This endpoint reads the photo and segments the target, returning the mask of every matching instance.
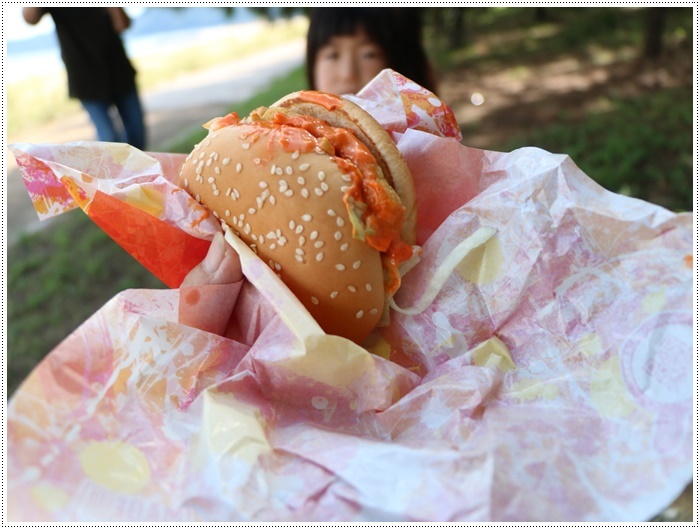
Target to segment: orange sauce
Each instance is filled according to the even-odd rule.
[[[307,90],[299,92],[298,97],[303,101],[317,104],[329,110],[333,110],[342,106],[342,99],[339,97],[331,94],[315,91]]]

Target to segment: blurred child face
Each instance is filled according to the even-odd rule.
[[[364,31],[360,30],[352,35],[340,35],[333,38],[317,52],[314,70],[314,79],[317,90],[340,95],[357,92],[384,68],[388,67],[384,52],[374,41],[370,40]]]

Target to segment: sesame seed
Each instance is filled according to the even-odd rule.
[[[254,241],[257,241],[258,239],[257,235],[253,233],[252,236],[251,236]]]
[[[357,261],[355,261],[352,266],[354,267],[352,268],[356,270],[359,269],[361,265],[361,261],[359,260]]]
[[[279,230],[278,228],[275,232],[278,238],[282,236],[280,228]]]
[[[303,257],[300,255],[295,255],[295,259],[299,262],[303,263],[304,261]]]
[[[274,262],[273,260],[269,260],[268,263],[270,267],[270,268],[274,268]]]
[[[236,172],[239,173],[242,171],[242,163],[238,162],[236,166]]]
[[[242,148],[247,150],[248,148],[249,150],[250,144],[248,143],[245,143],[241,144],[241,146]]]
[[[248,209],[248,213],[251,214],[251,215],[256,213],[256,209],[252,207]]]
[[[285,197],[286,196],[289,197],[293,196],[294,193],[292,189],[289,189],[284,192]]]
[[[371,292],[373,289],[372,285],[369,283],[368,282],[365,286],[366,290],[369,292]]]
[[[217,189],[213,189],[215,190],[213,192],[214,196],[218,196],[220,193],[221,192]]]
[[[340,264],[336,264],[335,267],[338,271],[344,271],[345,269],[345,265],[338,263]]]
[[[276,203],[276,199],[274,195],[272,196],[270,196],[270,203],[273,205],[277,204]]]
[[[205,152],[201,152],[199,156],[199,158],[200,160],[205,157],[206,152],[205,154]],[[199,162],[202,163],[204,162]]]
[[[356,318],[359,319],[363,318],[364,312],[363,310],[359,310],[356,314]]]
[[[312,295],[311,300],[314,305],[318,305],[319,304],[319,300],[315,297],[313,296]]]
[[[274,265],[276,270],[281,271],[282,267],[279,263],[275,263],[275,265]]]
[[[299,245],[302,246],[305,244],[306,240],[307,239],[303,236],[300,236],[298,240]]]
[[[259,187],[263,189],[269,188],[268,187],[268,183],[264,181],[260,181],[259,183]]]
[[[305,255],[305,254],[304,250],[300,248],[296,248],[295,251],[296,254],[299,255]]]
[[[314,247],[317,248],[321,248],[323,247],[325,243],[322,241],[317,241],[314,243]]]
[[[336,222],[339,227],[343,227],[345,223],[344,219],[341,217],[337,217]]]
[[[218,175],[220,175],[221,174],[221,170],[219,166],[216,166],[214,169],[215,173]]]
[[[292,175],[293,173],[293,168],[291,166],[287,166],[285,169],[285,173],[288,175]]]
[[[250,225],[247,223],[245,223],[244,228],[244,232],[246,235],[250,233],[251,229]]]
[[[206,162],[205,166],[210,167],[212,164],[212,160],[210,157]]]
[[[231,215],[230,210],[226,209],[228,210],[225,210],[225,216],[228,217]]]
[[[199,203],[200,199],[200,195],[198,194],[197,193],[195,198],[197,202],[198,201]]]
[[[273,244],[270,244],[270,250],[275,250],[277,246],[275,243],[271,243]]]
[[[215,182],[215,178],[214,177],[210,177],[207,179],[208,183],[213,183]]]
[[[306,222],[308,222],[312,220],[312,216],[309,214],[303,214],[301,217],[302,220]]]
[[[345,243],[340,246],[340,250],[344,252],[345,251],[348,249],[349,245],[348,243]]]
[[[227,195],[225,196],[230,196],[232,191],[231,187],[227,188],[227,190],[225,194]]]
[[[377,314],[378,310],[377,308],[373,308],[368,312],[372,315],[373,315]]]
[[[318,175],[317,175],[320,181],[322,181],[324,180],[326,176],[324,171],[319,171]]]
[[[298,224],[295,230],[295,233],[298,235],[302,233],[304,229],[304,226],[300,224],[299,226]]]
[[[297,178],[297,182],[301,185],[304,185],[305,183],[305,181],[304,177],[301,176]]]
[[[234,194],[236,199],[239,199],[240,197],[240,192],[236,189],[234,187],[233,192]]]
[[[318,231],[314,230],[310,235],[311,240],[313,240],[317,239],[318,235]]]
[[[279,188],[281,192],[283,192],[288,188],[288,184],[287,181],[282,179],[283,180],[279,180]]]
[[[331,292],[330,296],[333,300],[334,299],[339,295],[339,292],[337,291],[332,291],[334,292]]]
[[[203,167],[201,163],[200,162],[200,166],[199,164],[196,169],[196,173],[197,175],[201,175],[202,171],[203,171]]]
[[[319,188],[315,188],[314,190],[316,195],[318,196],[322,196],[323,194],[323,190]]]
[[[265,236],[269,239],[276,239],[277,237],[276,233],[273,231],[271,231]]]
[[[348,285],[348,290],[353,293],[357,292],[357,288],[353,285]]]
[[[265,240],[264,236],[262,234],[258,236],[259,240],[259,241],[261,245],[264,244]]]
[[[285,245],[287,241],[286,237],[283,236],[278,238],[278,242],[280,246],[284,246]]]
[[[341,186],[340,190],[342,190],[340,191],[344,193],[349,190],[350,190],[350,186]]]
[[[188,179],[185,179],[184,182],[185,187],[188,187],[189,185]]]
[[[270,174],[275,174],[276,172],[276,166],[274,163],[271,167],[270,172]]]
[[[337,230],[334,234],[334,237],[336,241],[340,241],[342,238],[342,232],[338,231]]]
[[[332,217],[336,216],[336,212],[332,209],[329,209],[327,212],[328,215]]]
[[[212,157],[214,161],[218,161],[219,155],[216,151],[212,153],[211,157]]]
[[[309,193],[308,189],[304,188],[302,188],[301,193],[304,199],[309,197]]]
[[[257,245],[255,244],[251,244],[250,247],[257,256],[258,251],[257,249]]]
[[[219,219],[220,217],[216,211],[214,211],[213,214],[215,218]]]
[[[319,252],[316,256],[316,260],[319,262],[321,262],[323,260],[324,256],[323,252]]]
[[[210,139],[206,139],[205,144],[206,146],[210,146],[211,145],[211,141]]]
[[[261,159],[259,158],[254,158],[253,160],[254,164],[259,165],[261,161]]]
[[[256,197],[256,201],[258,208],[262,208],[263,206],[263,199],[260,197]]]
[[[293,154],[292,155],[292,159],[296,160],[297,159],[298,159],[300,154],[299,150],[295,150]]]
[[[217,189],[217,186],[215,182],[211,184],[212,189],[215,190]]]
[[[222,160],[222,164],[225,166],[229,164],[231,160],[229,157],[227,157]]]
[[[329,187],[327,183],[323,182],[320,185],[322,190],[325,192],[329,190]]]
[[[310,165],[309,163],[304,163],[299,166],[300,171],[305,171],[309,169]]]
[[[278,175],[282,175],[284,172],[282,168],[280,167],[276,167],[275,172]]]
[[[296,226],[296,224],[294,220],[290,220],[289,224],[289,228],[293,230]]]
[[[351,176],[346,174],[342,174],[341,177],[342,180],[349,183],[350,182],[352,182],[352,178]]]

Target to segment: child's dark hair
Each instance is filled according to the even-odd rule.
[[[318,51],[335,36],[344,35],[352,35],[361,29],[384,51],[389,67],[435,93],[436,89],[433,72],[422,44],[421,10],[417,8],[371,7],[332,7],[313,9],[310,15],[310,23],[307,37],[306,70],[308,86],[315,90],[314,69]]]

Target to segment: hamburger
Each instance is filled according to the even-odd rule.
[[[388,133],[362,108],[342,97],[313,91],[301,91],[288,95],[269,107],[259,107],[243,120],[233,113],[206,123],[208,134],[187,157],[180,174],[181,185],[223,223],[227,224],[261,259],[273,269],[327,333],[342,336],[360,344],[387,314],[389,301],[400,285],[399,265],[413,256],[416,232],[416,208],[413,182],[405,161]]]

